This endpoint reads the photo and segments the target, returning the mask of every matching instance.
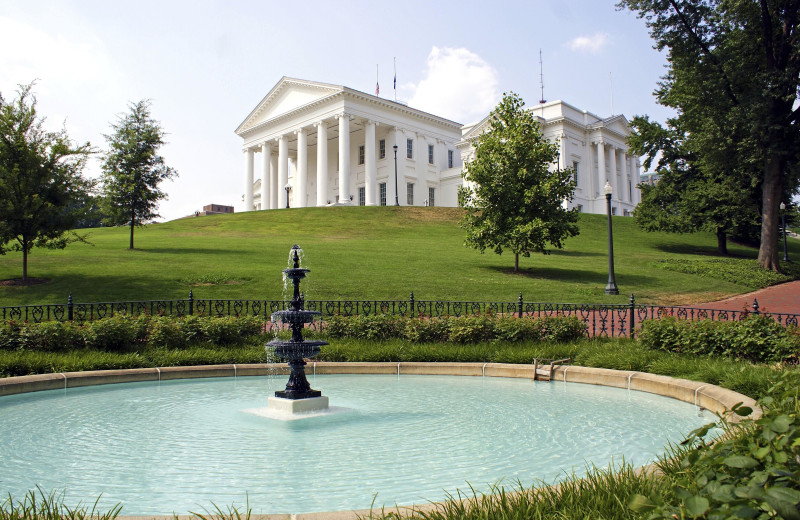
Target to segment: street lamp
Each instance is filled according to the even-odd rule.
[[[783,262],[789,262],[787,246],[786,233],[785,211],[786,207],[785,202],[780,202],[780,208],[782,216],[783,243]]]
[[[290,208],[289,201],[289,194],[291,187],[292,186],[288,183],[287,183],[284,188],[286,192],[286,208],[288,209]]]
[[[398,189],[398,178],[397,159],[397,155],[398,147],[395,143],[393,146],[394,153],[395,175],[395,206],[399,206]]]
[[[618,295],[619,291],[615,281],[614,268],[613,241],[612,234],[611,201],[613,190],[609,182],[607,181],[604,187],[604,192],[607,202],[608,251],[609,273],[608,282],[605,290],[605,294],[610,295]]]

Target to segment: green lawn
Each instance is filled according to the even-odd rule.
[[[521,273],[513,274],[513,254],[479,253],[463,246],[464,233],[458,226],[461,210],[449,208],[341,207],[280,210],[193,218],[148,226],[136,231],[136,250],[128,251],[128,228],[88,229],[91,245],[76,243],[61,251],[35,249],[29,257],[29,276],[49,279],[47,283],[26,287],[0,286],[0,305],[65,302],[71,292],[76,302],[186,298],[192,289],[196,298],[228,298],[281,299],[283,290],[280,270],[287,266],[288,251],[295,242],[305,250],[304,266],[313,270],[303,287],[308,299],[406,299],[413,290],[416,299],[439,299],[515,301],[520,291],[528,301],[623,303],[634,292],[639,303],[693,303],[750,291],[763,284],[747,279],[682,273],[659,268],[663,259],[704,261],[715,255],[715,237],[708,233],[681,235],[641,232],[630,218],[614,217],[616,278],[621,294],[615,298],[603,295],[607,279],[606,220],[602,215],[581,215],[581,234],[567,241],[564,250],[520,259]],[[0,257],[0,280],[21,277],[21,254],[12,252]],[[729,250],[747,270],[755,270],[756,249],[730,244]],[[800,259],[800,240],[790,240],[790,256]]]

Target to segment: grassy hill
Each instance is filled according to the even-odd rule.
[[[700,269],[703,274],[689,274],[663,269],[665,259],[673,265],[705,266],[715,253],[715,236],[708,234],[679,235],[641,232],[630,218],[614,217],[616,279],[622,295],[613,298],[603,294],[607,279],[606,216],[582,214],[580,235],[567,241],[564,250],[520,259],[521,274],[513,274],[513,254],[482,253],[463,247],[464,233],[458,226],[461,210],[449,208],[383,207],[338,207],[282,210],[191,218],[150,226],[136,231],[136,250],[127,251],[128,229],[108,228],[88,230],[91,245],[76,243],[61,251],[34,250],[29,257],[29,276],[49,279],[47,283],[25,287],[0,285],[0,305],[62,303],[71,292],[76,302],[186,298],[191,289],[197,298],[232,298],[281,299],[283,288],[280,271],[287,265],[288,251],[295,242],[305,249],[304,266],[313,270],[303,287],[308,299],[406,299],[412,290],[417,299],[501,300],[513,301],[521,291],[527,301],[580,302],[625,302],[632,292],[641,303],[693,303],[746,292],[766,283],[735,275],[735,270],[754,271],[755,249],[730,244],[729,250],[736,258],[733,276]],[[0,281],[21,276],[21,254],[12,252],[0,257]],[[800,241],[791,240],[790,255],[800,260]]]

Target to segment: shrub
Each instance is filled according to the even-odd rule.
[[[706,356],[721,355],[757,362],[775,362],[795,360],[800,349],[800,335],[795,327],[786,328],[765,315],[750,315],[741,321],[717,322],[710,320],[704,320],[692,322],[668,317],[658,320],[648,320],[643,322],[639,338],[643,345],[651,349]]]
[[[194,327],[189,327],[184,320],[179,320],[166,316],[154,316],[149,319],[148,328],[149,344],[158,347],[183,348],[189,343],[187,331],[191,330],[194,336]]]
[[[418,343],[444,342],[449,340],[450,334],[450,321],[446,318],[433,318],[429,319],[410,319],[405,322],[405,326],[402,337],[412,342]]]
[[[21,325],[15,321],[5,321],[0,323],[0,349],[5,350],[15,350],[21,348],[21,340],[20,335]]]
[[[494,324],[495,320],[486,316],[469,316],[463,317],[451,318],[449,322],[449,341],[457,343],[474,343],[494,339],[495,335]]]
[[[21,328],[19,332],[19,347],[28,350],[38,350],[50,352],[65,352],[77,349],[83,348],[85,344],[84,335],[84,328],[71,322],[51,321],[53,322],[31,323]]]
[[[214,318],[215,317],[204,318],[199,321],[201,327],[204,339],[218,345],[223,345],[238,344],[245,338],[262,333],[263,324],[262,319],[254,316],[241,316],[239,317],[229,316]]]
[[[133,318],[125,316],[115,316],[91,322],[85,326],[86,333],[85,338],[86,346],[90,348],[112,352],[120,352],[130,350],[147,340],[147,326],[150,318],[144,316]]]
[[[587,333],[587,326],[577,316],[549,316],[535,319],[533,324],[539,328],[539,339],[543,341],[562,342],[574,341],[585,337]]]

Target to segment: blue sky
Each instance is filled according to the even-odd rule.
[[[671,113],[655,103],[652,93],[664,71],[665,57],[653,49],[645,24],[629,12],[617,11],[612,0],[530,0],[526,2],[428,2],[232,1],[150,1],[126,2],[59,0],[5,0],[0,9],[0,91],[6,99],[14,98],[17,85],[35,80],[40,112],[54,128],[64,123],[72,139],[103,148],[111,123],[133,100],[152,99],[152,114],[169,134],[163,152],[168,164],[176,168],[180,177],[163,185],[170,197],[159,208],[165,220],[187,215],[209,203],[232,204],[241,210],[242,182],[241,141],[233,131],[282,75],[342,85],[374,94],[377,64],[382,97],[392,98],[393,58],[397,62],[398,98],[418,108],[467,124],[484,117],[506,91],[515,91],[531,106],[540,100],[539,54],[542,50],[545,99],[560,99],[604,117],[612,114],[612,85],[614,114],[647,114],[661,122]],[[99,162],[93,160],[86,173],[98,176]]]

